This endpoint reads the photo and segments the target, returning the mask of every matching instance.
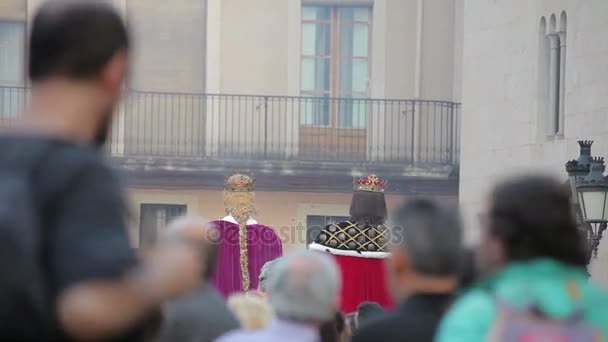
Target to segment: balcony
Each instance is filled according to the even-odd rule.
[[[300,97],[148,92],[128,91],[124,95],[112,128],[109,152],[118,165],[128,171],[189,172],[221,172],[226,169],[250,170],[257,173],[276,174],[313,174],[320,172],[339,175],[371,169],[386,173],[417,177],[445,177],[457,170],[459,158],[460,104],[446,101]],[[27,89],[16,87],[0,87],[0,118],[5,121],[21,111],[27,101]]]

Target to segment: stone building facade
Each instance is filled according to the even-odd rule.
[[[459,0],[111,0],[125,17],[134,37],[133,73],[125,85],[125,97],[114,124],[109,151],[113,161],[126,176],[133,216],[132,233],[134,245],[139,246],[149,232],[154,237],[170,217],[183,213],[200,214],[214,219],[223,216],[221,190],[224,176],[234,172],[252,172],[257,179],[257,219],[293,237],[312,224],[321,224],[347,216],[353,177],[372,171],[389,180],[388,196],[389,210],[409,196],[430,195],[455,203],[458,194],[459,116],[463,6]],[[43,0],[4,0],[0,4],[0,119],[9,120],[28,96],[25,75],[26,38],[30,18]],[[305,238],[286,238],[286,249],[306,245]]]
[[[476,217],[486,204],[485,195],[493,183],[507,175],[520,172],[537,171],[546,172],[567,181],[564,164],[578,155],[577,140],[594,140],[592,154],[608,157],[608,47],[608,2],[601,0],[576,1],[572,0],[522,0],[506,1],[484,0],[466,0],[464,6],[464,24],[462,86],[463,115],[461,141],[460,200],[469,222],[469,242],[477,238]],[[600,247],[599,259],[592,262],[591,274],[608,284],[605,268],[608,261],[608,242],[605,238]]]

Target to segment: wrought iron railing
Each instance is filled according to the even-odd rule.
[[[459,163],[460,104],[446,101],[300,97],[148,92],[127,91],[121,103],[112,128],[110,151],[113,156],[206,159],[300,160],[309,161],[358,162],[453,164]],[[27,89],[16,87],[0,87],[0,117],[5,124],[17,113],[21,112],[28,98]]]

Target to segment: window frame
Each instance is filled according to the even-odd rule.
[[[158,239],[159,234],[162,233],[162,229],[165,229],[167,224],[179,216],[187,214],[188,210],[188,204],[182,203],[176,203],[140,202],[139,205],[139,220],[138,231],[139,233],[138,246],[145,248],[150,246],[150,244],[154,244]],[[145,229],[143,225],[144,223],[145,208],[146,206],[156,207],[155,213],[158,213],[158,208],[162,208],[165,209],[164,227],[160,227],[158,223],[159,217],[156,217],[155,227],[154,236],[154,241],[147,241],[148,234],[144,234]],[[177,214],[172,217],[168,217],[166,214],[167,209],[172,208],[177,209]]]
[[[369,98],[372,66],[372,40],[373,18],[373,6],[359,5],[331,5],[308,3],[302,3],[302,13],[306,7],[313,8],[324,8],[329,9],[329,19],[305,19],[303,14],[300,19],[300,27],[302,31],[300,35],[300,59],[299,63],[300,73],[300,82],[299,86],[301,98],[310,98],[313,104],[318,101],[329,101],[328,124],[311,123],[299,122],[299,126],[334,128],[359,129],[363,128],[355,125],[347,126],[340,125],[340,107],[341,99],[361,100]],[[315,59],[329,58],[329,90],[302,90],[303,68],[304,59]],[[367,26],[367,56],[341,55],[341,29],[343,22],[354,26],[358,24]],[[314,55],[304,54],[303,47],[304,39],[303,28],[305,24],[324,25],[329,25],[330,37],[329,55]],[[340,83],[342,63],[342,59],[353,60],[363,60],[367,62],[365,91],[342,91]],[[341,15],[342,11],[349,8],[362,9],[367,10],[367,20],[342,20]]]

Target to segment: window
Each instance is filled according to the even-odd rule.
[[[21,22],[0,22],[0,83],[3,85],[23,85],[24,41],[24,24]]]
[[[369,61],[371,21],[370,7],[347,7],[303,6],[302,11],[302,26],[301,91],[302,97],[311,97],[301,102],[301,125],[350,127],[357,128],[365,127],[367,107],[364,100],[369,94]],[[343,98],[344,100],[332,101],[328,98]]]
[[[566,49],[566,13],[562,12],[558,21],[555,14],[551,14],[548,24],[545,18],[541,18],[540,33],[540,57],[539,70],[540,94],[542,111],[546,118],[548,135],[560,135],[564,134],[565,111],[565,83]]]
[[[312,215],[308,215],[306,218],[307,235],[306,240],[307,245],[311,243],[315,240],[321,229],[322,229],[329,224],[336,223],[348,220],[350,218],[347,216],[330,216]]]
[[[15,87],[22,86],[24,82],[24,39],[25,35],[23,22],[13,21],[0,21],[0,119],[6,118],[16,114],[21,110],[25,99],[25,92],[21,89]]]
[[[187,205],[161,204],[140,204],[140,248],[143,248],[151,246],[157,241],[158,235],[164,231],[167,224],[175,218],[186,214],[187,209]]]

